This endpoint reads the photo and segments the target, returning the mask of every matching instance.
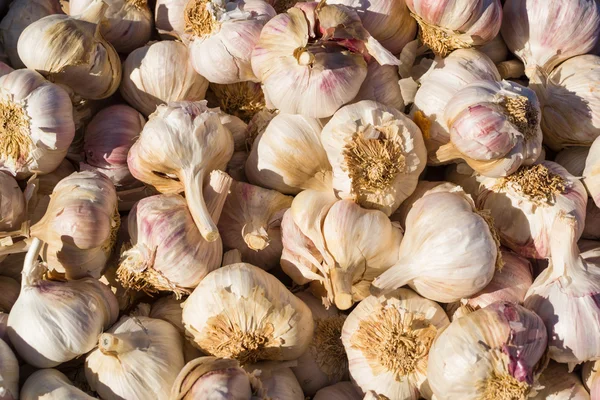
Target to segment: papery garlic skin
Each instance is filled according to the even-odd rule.
[[[19,397],[19,364],[15,355],[9,346],[5,341],[0,339],[0,397],[4,400],[12,400],[23,399],[23,397]]]
[[[152,14],[145,0],[110,0],[105,1],[108,5],[105,15],[106,20],[101,27],[101,33],[105,40],[114,46],[115,50],[121,53],[126,54],[142,46],[149,41],[152,33],[152,23],[153,19]],[[89,5],[93,3],[93,0],[69,0],[69,15],[76,16],[82,14]]]
[[[73,119],[73,108],[67,92],[57,85],[49,82],[36,72],[22,68],[0,77],[0,112],[5,123],[0,134],[0,141],[5,144],[0,152],[0,169],[7,171],[19,179],[27,178],[35,173],[40,174],[46,174],[55,170],[64,158],[74,136],[75,130]]]
[[[21,357],[31,365],[40,368],[50,368],[84,354],[93,349],[96,343],[98,335],[116,321],[119,312],[117,300],[108,287],[93,278],[84,278],[79,280],[63,281],[44,280],[43,276],[47,271],[45,264],[38,262],[37,258],[43,243],[38,239],[34,239],[25,259],[21,292],[9,315],[8,322],[8,332],[11,342]]]
[[[589,194],[597,206],[600,207],[600,136],[594,142],[586,159],[585,168],[583,172],[584,182]]]
[[[209,274],[196,288],[185,302],[183,312],[183,321],[186,328],[186,334],[203,352],[217,356],[237,359],[243,364],[251,363],[261,360],[289,360],[296,359],[306,351],[312,337],[313,323],[310,309],[300,300],[294,296],[276,278],[259,268],[248,264],[240,263],[225,266]]]
[[[337,384],[323,388],[316,393],[313,400],[364,400],[361,392],[353,383],[349,382],[339,382]]]
[[[420,398],[420,391],[426,380],[428,352],[437,334],[449,324],[449,320],[442,308],[437,304],[419,296],[409,289],[399,289],[380,296],[369,296],[364,300],[351,312],[343,326],[342,339],[348,356],[350,373],[353,381],[365,392],[372,390],[391,399],[416,400]]]
[[[585,168],[585,163],[590,150],[590,147],[570,147],[562,150],[555,156],[554,162],[562,166],[572,175],[578,177],[583,176],[583,172]]]
[[[7,173],[0,171],[0,232],[4,231],[7,232],[18,230],[21,224],[25,219],[26,215],[26,204],[24,195],[15,179]]]
[[[324,148],[333,170],[333,188],[337,196],[343,199],[352,199],[363,207],[381,210],[389,217],[398,207],[415,189],[420,173],[424,170],[426,162],[426,151],[420,130],[408,117],[394,109],[372,101],[362,101],[339,109],[324,127],[321,136]]]
[[[583,364],[582,375],[583,382],[590,395],[594,396],[594,400],[596,399],[596,396],[600,395],[600,380],[598,377],[598,373],[600,369],[600,361],[589,361]]]
[[[199,101],[204,99],[208,86],[208,81],[194,70],[189,60],[189,51],[183,43],[175,41],[162,41],[147,44],[146,46],[137,48],[131,52],[123,64],[123,77],[120,87],[120,92],[127,102],[146,116],[152,114],[156,109],[158,105],[179,101]]]
[[[502,6],[500,0],[465,0],[461,1],[445,0],[432,2],[428,0],[406,0],[406,4],[417,21],[420,27],[419,34],[420,39],[438,55],[445,57],[454,49],[468,48],[478,45],[482,45],[494,39],[499,32],[502,22]]]
[[[268,362],[264,362],[245,367],[246,371],[252,371],[252,374],[260,380],[260,384],[265,398],[297,400],[305,400],[306,398],[293,372],[287,367],[286,363]],[[292,365],[294,362],[290,362]]]
[[[267,2],[260,0],[230,1],[223,0],[189,0],[185,10],[185,31],[190,34],[189,41],[190,59],[195,70],[211,82],[223,84],[257,80],[250,63],[253,49],[258,41],[262,29],[265,23],[276,15],[275,11]]]
[[[542,319],[532,312],[521,306],[504,302],[496,302],[491,305],[454,320],[435,340],[429,354],[427,376],[428,382],[436,399],[443,400],[457,399],[474,400],[483,398],[504,400],[525,399],[535,392],[538,376],[545,366],[547,361],[544,356],[548,339]]]
[[[525,63],[527,76],[532,77],[538,67],[544,73],[550,73],[555,66],[572,57],[590,52],[597,43],[600,32],[600,7],[595,0],[581,0],[565,2],[561,0],[506,0],[504,6],[504,15],[501,31],[504,40],[511,52]],[[564,32],[570,32],[568,39],[564,36]]]
[[[21,400],[36,400],[40,399],[49,400],[91,400],[95,398],[90,396],[78,388],[60,371],[53,369],[43,369],[35,372],[25,381],[21,391]]]
[[[539,390],[536,395],[530,398],[534,400],[590,400],[590,394],[587,392],[580,379],[577,375],[568,371],[568,365],[551,362],[539,377],[539,384],[544,387]]]

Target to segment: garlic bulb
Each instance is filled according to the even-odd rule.
[[[597,43],[600,32],[600,7],[595,0],[582,0],[566,2],[562,0],[506,0],[504,6],[504,16],[501,31],[503,38],[509,49],[513,53],[525,64],[527,76],[531,78],[538,68],[544,73],[550,73],[555,66],[570,58],[590,52]],[[564,32],[570,32],[569,37],[565,37]]]
[[[189,60],[189,51],[183,43],[174,41],[162,41],[147,44],[146,46],[137,48],[131,52],[123,64],[123,77],[120,88],[120,92],[125,100],[135,108],[147,116],[153,113],[158,105],[179,101],[198,101],[204,99],[208,86],[208,81],[194,70]]]
[[[61,372],[55,369],[43,369],[35,372],[25,381],[21,391],[21,400],[36,400],[40,399],[49,400],[91,400],[95,398],[90,396],[78,388]]]
[[[155,27],[159,34],[160,38],[164,40],[175,39],[184,39],[185,23],[185,15],[184,11],[187,4],[187,0],[157,0],[155,5],[154,20]]]
[[[0,397],[4,400],[12,400],[23,399],[23,397],[19,397],[19,365],[18,361],[10,347],[5,341],[0,339]]]
[[[151,185],[162,193],[179,193],[184,191],[190,212],[203,238],[210,242],[217,240],[219,236],[218,230],[207,208],[202,189],[211,171],[225,168],[233,152],[233,141],[231,133],[221,122],[219,114],[207,108],[205,102],[179,102],[166,105],[159,105],[144,127],[139,138],[128,153],[128,166],[133,176],[145,183]]]
[[[419,34],[420,40],[438,55],[445,57],[455,49],[469,48],[478,45],[482,45],[493,40],[499,32],[502,22],[502,6],[499,0],[463,0],[459,1],[447,0],[433,2],[426,0],[406,0],[407,5],[420,27]]]
[[[437,304],[419,296],[409,289],[399,289],[380,296],[369,296],[354,309],[343,324],[342,340],[348,356],[350,373],[353,381],[365,392],[371,390],[390,399],[416,400],[420,398],[421,389],[426,380],[428,352],[437,334],[449,324],[449,320],[442,308]]]
[[[600,208],[596,206],[595,202],[588,201],[585,220],[584,229],[582,233],[582,239],[600,240]]]
[[[109,0],[105,1],[108,5],[105,15],[106,21],[101,26],[100,31],[104,39],[110,43],[118,52],[126,54],[146,44],[150,39],[152,32],[152,14],[145,0]],[[82,14],[85,10],[95,0],[69,0],[69,14],[76,16]]]
[[[24,195],[15,179],[7,173],[0,171],[0,232],[4,231],[8,232],[16,230],[20,228],[26,217],[26,205]],[[0,237],[2,237],[2,233],[0,233]]]
[[[100,34],[101,21],[108,6],[101,0],[91,0],[88,7],[79,15],[75,17],[63,15],[51,15],[34,22],[25,29],[19,38],[18,47],[19,56],[27,68],[36,70],[55,83],[64,85],[72,89],[75,94],[85,99],[101,99],[109,97],[117,90],[121,77],[121,67],[118,55],[113,47]]]
[[[600,370],[600,361],[589,361],[584,364],[582,372],[582,376],[585,387],[593,398],[595,400],[600,393],[600,379],[598,373]]]
[[[589,153],[590,149],[589,147],[570,147],[560,151],[556,156],[554,161],[559,164],[563,167],[572,175],[576,177],[583,176],[583,172],[585,168],[586,159]]]
[[[450,190],[458,187],[458,186],[448,182],[435,181],[437,182],[422,180],[418,182],[417,186],[413,192],[390,217],[391,220],[400,224],[403,230],[406,228],[406,219],[415,202],[425,196],[429,191],[442,185]]]
[[[235,359],[244,364],[251,363],[261,360],[293,360],[302,355],[308,347],[312,338],[313,322],[310,309],[300,300],[291,294],[280,281],[273,276],[250,264],[239,263],[225,266],[210,273],[196,288],[184,304],[183,319],[187,335],[204,352],[215,356]]]
[[[127,165],[127,153],[139,135],[145,123],[143,116],[133,108],[125,105],[115,105],[106,108],[97,113],[86,128],[83,147],[86,160],[80,164],[81,170],[87,170],[94,169],[103,173],[110,178],[117,189],[126,189],[143,185],[131,175]]]
[[[266,24],[252,55],[252,69],[262,84],[268,103],[285,113],[299,114],[311,117],[324,118],[331,116],[339,107],[353,99],[358,93],[367,73],[367,64],[365,60],[373,57],[380,65],[398,65],[399,61],[374,38],[364,28],[356,11],[348,7],[326,3],[309,2],[302,3],[275,17]]]
[[[17,46],[18,40],[22,32],[30,25],[34,22],[44,17],[54,14],[64,14],[61,10],[60,2],[55,0],[13,0],[7,13],[2,19],[0,23],[0,41],[12,67],[18,69],[26,67],[21,60],[17,51]]]
[[[596,206],[600,207],[600,136],[594,142],[586,159],[585,168],[583,172],[584,182],[587,189]]]
[[[218,106],[222,110],[226,113],[238,117],[248,123],[260,111],[266,108],[264,94],[259,83],[247,81],[248,82],[242,82],[224,85],[211,83],[210,88]]]
[[[288,366],[294,364],[294,361],[288,362],[270,362],[266,361],[244,367],[248,372],[252,371],[253,376],[259,379],[265,398],[272,399],[306,400],[306,398],[294,374]]]
[[[119,312],[117,300],[108,287],[93,278],[65,281],[53,281],[42,278],[47,271],[47,265],[36,260],[43,244],[39,239],[34,238],[24,264],[21,292],[9,315],[8,322],[8,333],[12,344],[23,359],[29,364],[39,368],[50,368],[84,354],[93,349],[99,334],[115,322]]]
[[[426,162],[426,152],[421,133],[415,124],[402,113],[394,109],[372,101],[362,101],[339,109],[324,127],[321,136],[329,161],[333,168],[333,188],[337,196],[343,199],[351,199],[366,208],[377,209],[390,216],[398,207],[415,189],[420,173],[424,170]]]
[[[398,71],[398,67],[390,65],[381,65],[373,61],[368,64],[367,75],[356,97],[352,102],[357,102],[363,100],[372,100],[387,106],[403,111],[405,107],[405,102],[402,95],[402,91],[399,83],[400,77]]]
[[[537,378],[546,365],[545,352],[548,338],[542,320],[534,313],[521,306],[504,302],[497,302],[486,307],[454,320],[435,340],[429,354],[427,377],[429,384],[437,400],[464,399],[493,399],[502,400],[525,399],[537,389]]]
[[[350,382],[340,382],[334,385],[326,387],[318,391],[313,398],[313,400],[364,400],[361,391],[355,385]]]
[[[538,391],[536,395],[530,398],[534,400],[590,400],[590,395],[586,390],[578,376],[569,372],[567,365],[550,362],[548,366],[544,371],[539,378],[539,384],[544,387]]]
[[[444,111],[451,98],[461,89],[474,82],[482,80],[499,81],[500,76],[494,63],[485,54],[473,49],[458,49],[443,59],[437,57],[434,65],[420,80],[421,85],[416,94],[410,116],[421,129],[430,157],[430,162],[434,161],[431,157],[440,146],[446,144],[450,141],[449,129],[444,118]]]
[[[297,115],[279,114],[270,120],[264,129],[253,142],[252,149],[246,163],[246,175],[250,183],[278,191],[282,193],[294,195],[305,189],[326,187],[328,171],[332,170],[321,142],[322,123],[316,119]]]
[[[577,244],[580,222],[572,215],[564,214],[555,219],[550,237],[550,264],[536,279],[529,289],[524,303],[526,307],[534,311],[543,319],[548,331],[549,343],[549,356],[558,362],[576,364],[586,361],[600,359],[600,338],[588,333],[600,328],[600,309],[595,300],[600,292],[600,264],[596,258],[586,259],[581,256]]]
[[[152,399],[167,399],[171,388],[179,372],[184,367],[184,361],[180,336],[175,327],[166,321],[145,316],[123,316],[115,325],[99,336],[98,347],[86,357],[85,372],[86,378],[92,389],[98,393],[104,400],[129,399],[135,400]]]
[[[496,64],[500,64],[504,62],[508,59],[510,53],[501,35],[499,33],[493,40],[481,46],[476,47],[478,48],[476,49],[485,54]]]
[[[51,199],[50,197],[56,185],[63,179],[75,172],[74,166],[66,158],[54,171],[48,174],[39,176],[32,176],[27,182],[27,187],[24,191],[32,190],[33,194],[27,205],[28,217],[30,224],[34,224],[41,220],[46,212]]]
[[[27,178],[35,173],[42,175],[49,173],[56,169],[64,158],[73,139],[75,130],[73,120],[72,106],[67,92],[57,85],[46,81],[41,75],[34,71],[22,69],[10,73],[0,77],[0,114],[4,121],[0,139],[4,144],[0,150],[0,169],[8,171],[19,179]]]
[[[223,84],[257,80],[250,64],[253,49],[258,41],[262,28],[267,21],[276,15],[275,11],[267,2],[260,0],[233,1],[225,0],[189,0],[184,11],[185,15],[185,32],[190,34],[189,41],[190,59],[195,70],[211,82]]]
[[[273,190],[264,189],[256,186],[241,182],[234,182],[226,200],[218,226],[225,249],[238,249],[241,253],[242,259],[263,269],[268,270],[278,265],[283,247],[281,240],[281,222],[284,212],[292,205],[292,197],[283,195]]]
[[[520,166],[533,164],[540,157],[542,142],[542,132],[540,128],[540,106],[535,94],[532,90],[509,81],[481,81],[470,84],[459,91],[450,99],[445,109],[444,117],[449,128],[451,142],[439,148],[435,155],[437,163],[444,163],[459,158],[467,162],[469,166],[482,175],[494,177],[506,176],[515,172]]]
[[[497,239],[488,216],[477,211],[471,198],[459,188],[447,188],[443,186],[429,192],[414,204],[407,216],[405,236],[400,245],[398,259],[396,263],[372,282],[374,287],[381,290],[398,288],[407,284],[422,296],[435,301],[447,303],[471,296],[486,287],[493,277],[495,269],[502,266]]]
[[[152,293],[160,291],[172,291],[178,299],[182,295],[190,293],[207,274],[220,266],[222,255],[222,244],[220,240],[209,242],[203,239],[195,224],[185,199],[178,195],[158,195],[143,199],[135,205],[130,214],[128,221],[132,247],[122,253],[117,273],[119,279],[125,287]],[[210,184],[205,190],[205,199],[207,203],[207,209],[214,221],[218,220],[231,183],[231,178],[222,172],[212,172],[210,180]]]

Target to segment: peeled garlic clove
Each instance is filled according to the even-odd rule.
[[[589,361],[584,363],[582,373],[583,382],[590,395],[594,396],[594,400],[600,395],[600,380],[599,376],[600,366],[600,361]]]
[[[242,82],[224,85],[211,83],[210,88],[220,109],[227,113],[238,117],[246,122],[250,122],[255,115],[266,108],[264,94],[259,83],[247,81],[248,82]]]
[[[53,281],[42,278],[47,271],[46,265],[36,260],[43,244],[40,240],[34,238],[24,264],[21,292],[9,315],[8,322],[8,333],[12,344],[23,359],[29,364],[39,368],[50,368],[84,354],[93,349],[96,344],[98,335],[116,321],[119,312],[117,300],[108,287],[93,278],[65,281]]]
[[[575,2],[565,2],[561,0],[552,0],[541,2],[537,0],[506,0],[504,6],[504,16],[501,30],[503,38],[511,52],[524,62],[527,76],[531,77],[537,67],[547,74],[557,65],[570,58],[590,52],[598,42],[598,36],[600,32],[600,8],[597,2],[593,0],[583,0]],[[565,37],[564,32],[570,32],[569,38]]]
[[[464,398],[480,398],[504,400],[528,398],[530,394],[535,393],[539,374],[545,368],[547,361],[544,357],[548,340],[543,322],[536,314],[519,305],[503,302],[497,302],[486,307],[454,320],[435,340],[429,354],[427,376],[428,382],[437,400],[446,400]]]
[[[86,99],[101,99],[109,97],[117,90],[121,77],[121,67],[118,55],[114,48],[103,38],[100,32],[101,21],[108,6],[103,0],[91,0],[89,5],[79,16],[73,17],[62,15],[51,15],[43,18],[31,24],[24,30],[19,38],[18,47],[19,56],[27,68],[36,70],[55,83],[70,87],[76,95]]]
[[[449,189],[445,191],[429,193],[414,203],[406,221],[406,231],[400,246],[397,262],[373,281],[373,286],[378,290],[394,289],[407,284],[422,296],[435,301],[447,303],[471,296],[486,287],[493,277],[496,267],[501,266],[497,239],[487,216],[477,211],[470,197],[459,189]]]
[[[126,54],[146,44],[150,39],[152,32],[152,14],[145,0],[107,0],[108,7],[105,14],[106,20],[102,25],[100,30],[103,37],[108,42],[120,53]],[[69,0],[69,15],[76,16],[82,14],[85,10],[95,0]]]
[[[468,0],[452,1],[446,0],[433,3],[427,0],[406,0],[407,5],[420,27],[419,34],[420,40],[438,55],[445,57],[455,49],[469,48],[478,45],[482,45],[493,40],[500,31],[502,20],[502,6],[499,0]]]
[[[318,391],[313,398],[313,400],[364,400],[361,391],[355,385],[350,382],[340,382],[334,385],[326,387]]]
[[[135,108],[147,116],[153,113],[158,105],[179,101],[199,101],[204,99],[208,86],[208,81],[194,70],[189,60],[189,51],[183,43],[175,41],[162,41],[150,43],[131,52],[123,64],[123,77],[120,88],[120,92],[125,100]]]
[[[147,398],[166,399],[179,372],[184,366],[181,338],[175,327],[166,321],[145,316],[123,316],[116,324],[99,336],[98,347],[86,357],[85,372],[86,378],[92,389],[104,399],[138,399]]]
[[[186,334],[204,352],[215,356],[235,359],[244,364],[251,363],[261,360],[293,360],[302,355],[308,347],[312,338],[313,322],[310,309],[300,300],[294,296],[273,276],[257,267],[248,264],[240,263],[225,266],[210,273],[193,292],[184,304],[183,321],[186,328]]]
[[[156,2],[154,16],[154,24],[161,38],[165,40],[172,39],[184,39],[186,35],[184,34],[185,28],[185,16],[184,11],[187,4],[187,0],[157,0]]]
[[[437,334],[450,323],[442,308],[437,304],[419,296],[409,289],[399,289],[379,297],[371,296],[360,302],[347,318],[342,330],[342,340],[348,356],[349,368],[352,379],[365,393],[371,390],[390,399],[406,399],[416,400],[420,398],[419,393],[426,380],[428,353]]]
[[[73,108],[67,92],[57,85],[46,80],[37,72],[25,69],[20,69],[0,77],[0,114],[4,120],[4,130],[1,139],[4,144],[0,152],[0,168],[9,172],[19,179],[27,178],[35,173],[42,175],[49,173],[56,169],[64,158],[74,136]]]
[[[436,154],[437,162],[442,163],[458,158],[462,159],[480,174],[493,177],[506,176],[515,172],[520,166],[533,164],[540,157],[542,142],[542,132],[540,128],[540,106],[535,94],[532,90],[509,81],[481,81],[473,83],[458,91],[450,100],[445,110],[444,117],[449,128],[451,143],[439,148]]]
[[[151,185],[162,193],[179,193],[185,191],[187,203],[195,223],[204,239],[210,242],[219,239],[218,229],[207,208],[202,189],[211,171],[225,168],[233,153],[234,146],[231,133],[221,122],[219,113],[207,108],[205,102],[179,102],[159,106],[144,127],[138,140],[132,147],[128,155],[128,166],[133,176],[145,183]]]
[[[585,168],[586,159],[589,153],[590,149],[589,147],[569,147],[559,152],[556,156],[554,161],[559,164],[563,167],[572,175],[578,177],[583,176],[583,172]]]
[[[225,203],[218,225],[225,249],[238,249],[241,253],[242,259],[263,269],[268,270],[278,265],[283,247],[281,240],[281,221],[283,214],[292,204],[292,197],[283,195],[275,191],[262,188],[242,182],[234,182]]]
[[[534,400],[590,400],[590,395],[586,390],[582,383],[580,378],[575,374],[569,372],[567,365],[550,362],[548,366],[544,371],[539,378],[539,383],[543,388],[538,390],[536,395],[530,398]]]
[[[55,369],[44,369],[34,372],[25,382],[21,391],[21,400],[35,400],[39,399],[52,400],[62,400],[66,399],[73,400],[91,400],[95,398],[88,395],[77,387],[61,372]]]
[[[600,207],[600,136],[594,142],[586,159],[585,168],[583,172],[584,182],[589,194],[594,201],[596,206]]]
[[[267,21],[276,15],[275,11],[267,2],[259,0],[234,1],[204,0],[189,0],[184,11],[185,15],[185,31],[190,34],[189,41],[190,59],[195,70],[211,82],[222,84],[228,84],[246,81],[257,81],[250,64],[252,51],[258,41],[262,28]]]
[[[600,240],[600,208],[596,206],[595,202],[588,201],[586,212],[585,223],[584,229],[582,234],[582,238],[585,239]]]
[[[26,216],[26,205],[24,195],[15,179],[7,173],[0,171],[0,232],[3,231],[9,232],[19,229]],[[2,236],[1,232],[0,237]]]
[[[377,209],[390,216],[398,207],[415,189],[420,173],[424,170],[426,162],[426,152],[420,131],[410,119],[397,110],[372,101],[362,101],[345,107],[337,111],[323,129],[322,136],[323,145],[333,169],[333,188],[337,196],[343,199],[352,199],[365,208]]]
[[[352,102],[358,102],[364,100],[372,100],[387,106],[403,111],[405,107],[405,102],[402,95],[402,91],[399,82],[400,78],[397,66],[387,65],[381,65],[374,61],[368,64],[367,75],[356,97]]]
[[[323,125],[319,120],[299,115],[279,114],[270,120],[264,129],[253,142],[252,149],[246,163],[246,175],[250,183],[278,191],[285,194],[296,194],[304,189],[325,187],[326,177],[331,169],[326,153],[321,143],[321,132]]]

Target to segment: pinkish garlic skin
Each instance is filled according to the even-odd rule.
[[[199,399],[222,400],[246,400],[252,398],[252,390],[248,376],[241,368],[228,368],[227,369],[208,372],[197,379],[190,391],[186,394],[185,399]]]

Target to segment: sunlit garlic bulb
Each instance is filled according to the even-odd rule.
[[[0,171],[0,232],[8,232],[20,229],[21,223],[26,219],[26,204],[24,195],[15,179],[6,172]]]
[[[175,39],[183,40],[186,35],[184,35],[185,27],[185,15],[184,11],[187,4],[187,0],[156,0],[154,14],[154,25],[162,40]]]
[[[41,399],[48,400],[93,400],[94,398],[75,386],[73,384],[65,374],[55,369],[43,369],[35,372],[25,381],[21,391],[21,400],[37,400]]]
[[[33,177],[28,180],[25,192],[28,192],[29,188],[34,186],[35,188],[34,193],[27,205],[28,218],[31,225],[36,224],[45,214],[51,199],[50,197],[56,185],[63,179],[75,172],[75,167],[66,158],[53,172],[33,178]]]
[[[364,100],[372,100],[387,106],[403,111],[405,107],[405,103],[399,83],[400,76],[397,66],[389,65],[381,65],[374,61],[368,64],[367,75],[356,97],[352,102],[356,102]]]
[[[595,203],[597,207],[600,207],[600,136],[594,142],[586,159],[585,168],[583,172],[584,182],[589,194]]]

